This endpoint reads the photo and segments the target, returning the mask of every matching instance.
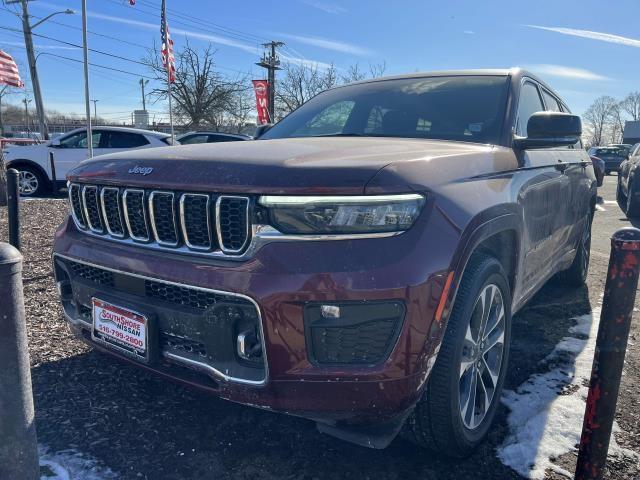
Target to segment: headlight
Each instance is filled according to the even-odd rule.
[[[288,234],[361,234],[405,231],[411,227],[425,202],[425,197],[419,194],[402,194],[398,195],[352,196],[260,196],[259,203],[268,209],[271,224],[281,232]]]

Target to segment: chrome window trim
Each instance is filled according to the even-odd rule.
[[[183,193],[180,197],[179,203],[180,221],[183,238],[185,243],[190,249],[200,251],[208,251],[212,249],[213,245],[213,238],[211,228],[210,213],[210,207],[211,199],[210,195],[195,193]],[[201,246],[197,246],[190,243],[186,227],[184,209],[184,202],[186,197],[205,197],[207,200],[205,208],[206,210],[207,232],[208,233],[209,245],[205,247]]]
[[[96,194],[96,207],[98,210],[98,215],[100,218],[100,211],[98,191],[98,187],[95,185],[84,185],[82,188],[82,199],[83,209],[86,220],[87,225],[90,230],[95,233],[104,233],[104,227],[101,225],[101,228],[96,228],[93,226],[88,213],[86,197],[86,191],[90,189],[95,190]],[[101,224],[103,220],[101,217]]]
[[[148,199],[149,218],[154,239],[159,245],[171,247],[177,246],[179,242],[178,229],[176,220],[175,203],[175,194],[170,191],[154,190],[150,192]],[[153,200],[156,195],[169,195],[171,198],[171,208],[172,218],[176,240],[173,242],[167,242],[160,239],[157,232],[155,217],[155,209]]]
[[[185,287],[210,293],[240,298],[249,301],[256,309],[258,324],[260,329],[261,343],[263,351],[264,367],[264,378],[258,381],[229,376],[208,364],[180,356],[170,352],[164,352],[162,355],[171,360],[201,371],[210,375],[215,379],[255,386],[264,386],[268,383],[269,369],[261,310],[257,302],[252,298],[246,295],[238,293],[212,289],[193,285],[174,282],[144,275],[120,270],[96,264],[58,253],[53,253],[54,263],[56,257],[83,264],[89,266],[113,272],[138,278],[180,287]],[[70,318],[65,311],[65,315],[69,322],[77,326],[82,326],[81,321]]]
[[[81,215],[84,213],[84,210],[82,194],[82,187],[78,184],[68,184],[68,195],[69,199],[72,218],[77,227],[83,231],[87,230],[87,226],[84,219],[78,219],[75,210],[73,206],[72,189],[75,187],[78,191],[78,198],[80,203]]]
[[[231,195],[221,195],[216,199],[215,210],[215,217],[216,234],[218,242],[218,245],[221,251],[228,254],[239,253],[245,248],[250,238],[249,222],[250,224],[249,216],[250,198],[245,196]],[[236,249],[228,249],[224,247],[220,223],[220,205],[223,198],[232,198],[244,200],[246,203],[245,213],[247,220],[245,223],[245,240],[240,248]]]
[[[123,209],[125,218],[125,222],[129,235],[134,241],[139,242],[147,242],[150,240],[149,233],[149,227],[147,219],[146,207],[144,199],[145,193],[144,189],[125,188],[122,195]],[[143,217],[145,224],[145,228],[147,233],[147,237],[138,237],[133,235],[129,219],[129,215],[127,201],[127,196],[129,192],[134,193],[142,193],[142,203]]]
[[[123,217],[121,208],[120,189],[116,187],[103,187],[100,192],[100,201],[104,224],[108,233],[112,236],[116,238],[125,238],[125,223]],[[109,223],[104,200],[104,193],[107,191],[116,191],[116,198],[118,214],[122,228],[122,234],[114,233],[111,228]]]

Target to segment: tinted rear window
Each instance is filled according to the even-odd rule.
[[[507,94],[507,76],[443,76],[379,81],[342,87],[327,91],[315,97],[288,116],[263,135],[260,139],[327,136],[359,136],[416,138],[454,140],[484,143],[498,143],[504,116]]]

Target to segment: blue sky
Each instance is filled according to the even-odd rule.
[[[231,2],[218,0],[168,0],[170,26],[177,50],[187,37],[192,46],[206,46],[210,41],[217,49],[217,62],[223,73],[233,76],[245,71],[255,78],[263,78],[264,70],[254,65],[262,51],[259,43],[272,39],[286,41],[282,54],[295,62],[316,62],[321,66],[333,62],[339,70],[355,63],[366,69],[370,63],[386,62],[388,74],[444,69],[524,66],[536,72],[562,95],[574,112],[582,113],[596,96],[606,94],[620,98],[630,91],[640,89],[640,2],[636,0],[540,0],[532,1],[390,0],[296,0]],[[136,63],[159,36],[159,18],[160,0],[137,0],[136,6],[130,6],[128,0],[88,0],[89,31],[119,39],[89,34],[89,47],[134,60],[129,61],[94,53],[90,53],[90,61],[112,69],[91,67],[91,98],[98,99],[98,114],[123,122],[134,108],[141,108],[139,75],[149,75],[144,66]],[[82,60],[82,50],[49,39],[35,37],[36,50],[40,53],[38,65],[46,107],[69,113],[84,113],[82,64],[55,55]],[[77,44],[82,42],[79,0],[35,0],[29,3],[33,22],[53,12],[70,8],[76,10],[76,15],[59,15],[37,27],[35,33]],[[23,77],[28,81],[22,34],[3,27],[20,29],[20,21],[11,11],[18,9],[15,5],[3,6],[0,12],[0,48],[14,55],[20,64]],[[159,121],[166,115],[166,105],[148,104],[148,108]],[[17,93],[6,100],[16,103],[24,97]]]

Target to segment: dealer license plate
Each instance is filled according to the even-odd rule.
[[[143,315],[125,308],[114,305],[93,297],[92,301],[93,311],[93,327],[92,336],[94,340],[142,360],[147,360],[148,319]]]

